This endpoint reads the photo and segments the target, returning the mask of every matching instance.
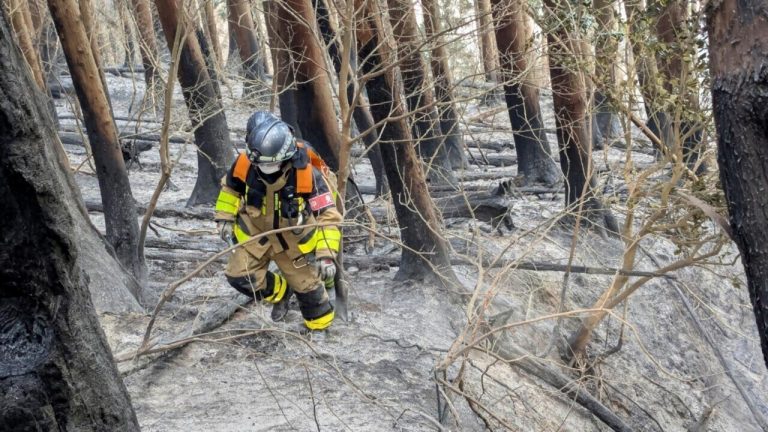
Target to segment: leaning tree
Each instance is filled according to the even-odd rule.
[[[26,69],[22,55],[13,43],[6,13],[0,10],[0,141],[0,193],[4,199],[0,214],[0,303],[0,430],[82,430],[139,431],[139,426],[126,389],[118,373],[92,304],[79,241],[83,215],[78,204],[79,197],[62,152],[55,142],[56,132],[46,110],[42,94],[36,90],[32,77]]]
[[[768,186],[765,175],[768,169],[768,68],[765,60],[768,56],[768,4],[762,0],[725,0],[711,3],[708,12],[708,24],[710,67],[712,78],[712,99],[718,138],[718,161],[721,179],[729,210],[730,222],[745,270],[765,362],[768,367],[768,251],[765,246],[768,236],[765,210],[768,206],[768,195],[764,192]]]

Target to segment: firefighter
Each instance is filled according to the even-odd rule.
[[[291,229],[270,233],[235,249],[224,271],[230,285],[242,293],[273,304],[273,319],[281,319],[287,310],[288,299],[295,292],[306,327],[311,330],[321,330],[329,327],[334,318],[334,310],[326,290],[326,285],[332,285],[336,270],[334,259],[339,250],[341,235],[338,225],[342,222],[342,215],[336,205],[331,180],[332,174],[322,161],[306,143],[296,140],[289,126],[269,113],[257,111],[248,121],[246,135],[246,153],[240,153],[222,182],[222,187],[217,201],[215,218],[222,239],[230,243],[244,243],[250,238],[276,229],[287,228]],[[270,261],[277,265],[279,272],[268,271]]]

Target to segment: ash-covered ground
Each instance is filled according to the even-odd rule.
[[[614,276],[556,272],[520,270],[513,264],[520,261],[565,264],[572,255],[574,265],[616,269],[625,249],[621,241],[583,229],[572,252],[572,226],[557,223],[563,212],[563,193],[513,193],[506,196],[515,229],[499,231],[482,221],[446,219],[446,236],[467,259],[479,262],[478,245],[487,259],[500,256],[512,264],[495,270],[468,264],[454,267],[464,286],[450,289],[414,281],[394,281],[399,247],[388,239],[398,237],[393,213],[386,200],[364,194],[366,204],[379,215],[392,215],[379,221],[373,248],[364,229],[346,228],[351,321],[337,320],[328,332],[306,336],[294,332],[301,319],[295,304],[285,323],[272,323],[267,305],[245,304],[225,323],[203,338],[182,348],[118,363],[144,431],[241,431],[530,430],[610,430],[562,390],[584,388],[635,430],[757,431],[761,427],[724,367],[728,367],[761,416],[768,417],[766,374],[743,276],[735,247],[729,245],[719,266],[690,267],[674,272],[675,280],[657,278],[644,285],[598,327],[589,349],[591,366],[577,370],[564,366],[559,335],[568,336],[577,326],[581,315],[553,318],[559,312],[589,308],[610,284]],[[166,285],[183,277],[225,245],[217,237],[214,221],[193,217],[154,217],[146,246],[150,279],[145,298],[155,302]],[[183,339],[210,316],[245,300],[224,281],[222,262],[216,262],[176,290],[176,295],[162,310],[152,336],[162,343]],[[494,158],[515,158],[506,111],[470,122],[480,112],[492,108],[470,104],[462,107],[463,131],[472,157],[466,170],[457,173],[464,186],[493,188],[499,181],[515,178],[515,166],[498,167],[472,163]],[[173,170],[171,182],[159,199],[160,208],[183,208],[195,182],[196,155],[181,94],[175,93],[171,133],[188,141],[171,143]],[[566,388],[556,386],[502,358],[488,342],[465,349],[484,327],[476,323],[506,310],[508,330],[495,344],[512,344],[570,380]],[[140,343],[151,313],[100,312],[101,319],[115,356],[132,352]],[[134,197],[143,207],[148,203],[159,179],[160,164],[157,143],[129,168]],[[107,78],[116,117],[134,117],[144,92],[140,75]],[[622,191],[628,151],[618,147],[596,152],[595,161],[605,190]],[[85,201],[99,202],[98,184],[84,146],[64,144]],[[242,143],[245,121],[254,108],[242,104],[240,86],[232,81],[222,87],[233,144]],[[663,266],[678,258],[676,247],[664,238],[648,236],[642,246]],[[142,124],[117,120],[121,132],[160,133],[159,113],[144,113]],[[71,117],[76,98],[56,100],[62,130],[75,134],[79,128]],[[361,188],[373,189],[373,178],[367,159],[356,158],[354,176]],[[724,356],[721,363],[683,304],[683,297],[691,304],[693,314]],[[646,151],[630,152],[634,165],[652,165],[655,158]],[[643,253],[637,258],[636,270],[655,271],[660,267]],[[550,96],[541,96],[548,128],[554,128]],[[615,204],[617,220],[624,222],[619,192]],[[102,213],[90,213],[95,225],[103,229]],[[503,143],[493,149],[476,145],[490,142]],[[621,334],[621,347],[613,354],[601,356],[615,348]],[[549,135],[554,155],[557,151],[554,134]]]

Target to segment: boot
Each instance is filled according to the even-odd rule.
[[[293,294],[293,290],[288,286],[285,293],[282,298],[278,303],[273,304],[271,312],[271,318],[274,322],[283,321],[288,312],[290,300]]]

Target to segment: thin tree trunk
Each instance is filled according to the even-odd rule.
[[[667,115],[661,110],[659,102],[658,70],[653,52],[648,50],[642,35],[646,35],[652,31],[647,26],[647,16],[645,0],[624,0],[625,12],[629,28],[630,40],[638,81],[643,99],[645,111],[647,116],[647,127],[664,143],[672,142],[669,136],[669,123]]]
[[[413,6],[406,0],[387,0],[389,14],[399,61],[399,67],[401,74],[408,107],[412,114],[414,133],[422,159],[427,163],[427,176],[433,184],[456,184],[457,180],[454,174],[444,145],[440,138],[442,133],[432,91],[427,82],[427,73],[419,50],[422,43],[418,30]]]
[[[286,41],[295,74],[295,89],[296,106],[301,107],[302,114],[297,117],[297,122],[301,130],[303,139],[310,142],[334,171],[339,171],[339,153],[341,146],[341,138],[334,109],[329,79],[325,67],[324,52],[313,29],[314,25],[317,21],[314,10],[309,0],[283,0],[281,6],[277,6],[279,19],[285,28],[289,28],[290,32]]]
[[[505,99],[515,142],[515,149],[518,159],[518,175],[522,175],[525,184],[542,183],[550,185],[560,181],[560,175],[557,171],[557,167],[551,156],[551,151],[545,131],[539,100],[539,90],[530,80],[527,49],[531,46],[532,30],[525,9],[527,3],[521,0],[493,0],[493,13],[495,25],[501,75],[504,85]]]
[[[386,173],[404,245],[398,277],[405,279],[419,279],[432,276],[449,283],[456,281],[450,262],[448,245],[442,234],[440,220],[428,192],[425,177],[414,147],[410,129],[405,119],[401,91],[391,61],[395,61],[395,54],[391,52],[387,43],[381,43],[383,36],[381,14],[375,1],[366,4],[366,0],[355,0],[355,6],[362,15],[357,21],[356,33],[358,48],[358,58],[362,60],[361,69],[370,79],[365,81],[371,103],[371,112],[376,122],[387,121],[382,128],[380,144],[386,168]]]
[[[136,49],[134,41],[134,34],[131,20],[126,13],[125,9],[129,7],[126,0],[121,0],[117,6],[118,7],[119,17],[123,30],[123,34],[125,39],[124,44],[124,59],[123,66],[126,68],[133,68],[136,56]]]
[[[615,233],[619,232],[616,221],[602,202],[596,183],[592,161],[591,142],[587,129],[589,118],[587,101],[588,85],[583,74],[574,70],[570,65],[580,64],[586,54],[583,50],[584,46],[578,34],[569,28],[574,24],[570,20],[569,10],[565,0],[545,0],[544,4],[553,19],[555,27],[547,32],[549,65],[557,130],[561,168],[566,178],[565,204],[569,211],[577,216],[581,216],[598,228],[605,227]]]
[[[180,16],[181,11],[178,0],[156,0],[156,5],[168,45],[172,49],[174,43],[176,31],[180,29],[185,32],[183,40],[178,77],[188,109],[198,149],[198,172],[196,184],[186,205],[190,206],[214,203],[218,195],[221,180],[232,162],[233,154],[229,136],[229,131],[221,100],[217,93],[215,85],[209,74],[199,41],[193,30],[184,24],[187,20]]]
[[[107,239],[114,249],[121,263],[142,283],[146,281],[146,269],[143,256],[138,256],[138,227],[135,202],[133,198],[116,127],[112,115],[106,88],[93,78],[101,75],[100,67],[90,49],[85,29],[82,23],[78,7],[74,0],[48,0],[49,8],[58,32],[81,108],[94,159],[105,215],[106,234]]]
[[[367,98],[363,89],[362,94],[358,95],[358,81],[354,76],[349,82],[347,88],[347,98],[349,104],[353,104],[353,119],[360,133],[369,132],[362,136],[363,145],[367,149],[366,154],[371,164],[375,179],[377,196],[381,196],[387,193],[388,189],[382,156],[377,140],[377,132],[374,128],[374,122],[367,105]],[[339,46],[336,40],[337,33],[331,22],[328,9],[325,0],[314,0],[313,4],[317,14],[318,26],[337,74],[341,74],[342,61]],[[351,54],[350,65],[354,68],[356,57],[353,51]],[[359,102],[354,103],[356,96]]]
[[[159,76],[155,65],[158,59],[158,48],[156,42],[156,35],[154,29],[152,14],[148,0],[131,0],[132,7],[139,34],[139,49],[144,69],[144,74],[146,86],[146,95],[154,91],[159,81]]]
[[[25,0],[5,0],[5,4],[10,15],[11,22],[15,36],[26,62],[39,89],[45,92],[46,84],[40,63],[31,35],[32,30],[28,25],[28,21],[25,17],[25,13],[30,14]]]
[[[494,40],[494,31],[492,19],[491,0],[475,0],[475,6],[478,17],[478,30],[481,59],[486,82],[494,83],[498,83],[497,69],[498,71],[497,56],[495,50],[497,45]]]
[[[596,79],[593,104],[595,108],[593,115],[597,127],[593,131],[593,145],[597,144],[598,148],[602,148],[605,140],[610,140],[622,136],[621,128],[614,109],[609,103],[608,96],[610,92],[615,92],[617,81],[618,42],[614,35],[616,31],[616,24],[614,7],[616,0],[595,0],[593,7],[598,26],[595,42],[595,73]],[[599,136],[599,140],[594,138]]]
[[[265,0],[263,3],[266,16],[267,32],[270,42],[274,68],[274,77],[278,100],[282,120],[292,126],[297,137],[303,138],[298,122],[298,107],[296,103],[295,72],[288,48],[287,37],[283,34],[286,29],[280,22],[277,3],[272,0]]]
[[[718,136],[718,162],[721,180],[728,204],[730,222],[746,273],[747,282],[765,362],[768,367],[768,264],[768,251],[765,247],[768,231],[763,214],[768,205],[768,195],[764,192],[768,186],[764,173],[768,171],[768,107],[765,96],[768,92],[768,67],[765,62],[768,55],[768,5],[762,0],[726,0],[710,5],[708,20],[709,50],[714,115]]]
[[[430,65],[435,82],[435,95],[437,100],[441,131],[443,135],[444,145],[452,168],[457,169],[464,168],[468,162],[464,149],[463,136],[459,128],[453,93],[453,80],[448,62],[448,54],[442,37],[441,18],[437,0],[422,0],[422,6],[424,18],[425,33],[428,41],[432,44]]]
[[[23,68],[21,53],[13,46],[7,13],[0,9],[0,96],[3,102],[0,107],[0,161],[0,193],[4,198],[4,204],[0,209],[0,250],[14,252],[0,254],[0,336],[3,354],[0,359],[0,430],[94,430],[139,431],[139,426],[126,389],[113,362],[110,350],[91,302],[76,233],[78,221],[82,216],[77,207],[78,193],[73,189],[74,181],[65,166],[62,153],[57,154],[53,124],[48,120],[41,95],[29,91],[35,84]]]
[[[697,119],[700,109],[698,98],[698,85],[689,78],[694,72],[692,66],[696,53],[695,35],[699,32],[690,28],[688,9],[688,2],[684,0],[668,0],[661,5],[661,13],[657,22],[657,36],[663,45],[657,56],[658,65],[666,93],[679,96],[675,104],[665,109],[671,123],[672,131],[672,141],[666,143],[669,149],[676,152],[682,143],[681,154],[684,162],[691,169],[695,169],[698,175],[707,171],[706,164],[699,163],[700,156],[703,151],[703,124]]]
[[[257,0],[249,0],[250,8],[252,12],[252,17],[254,24],[255,35],[256,35],[259,46],[259,52],[262,53],[261,60],[262,67],[265,74],[270,74],[269,56],[266,54],[269,52],[269,48],[266,43],[265,34],[261,21],[263,17],[262,12],[258,7],[254,6],[254,3],[257,3]]]
[[[214,0],[202,0],[204,4],[205,28],[207,37],[211,45],[212,52],[215,59],[216,70],[219,71],[221,67],[223,58],[220,45],[214,6]]]
[[[265,84],[266,78],[263,70],[259,43],[256,37],[255,31],[250,8],[250,4],[248,0],[227,0],[228,12],[228,22],[233,34],[235,35],[238,50],[242,64],[245,79],[244,88],[244,96],[249,97],[257,97],[265,88]]]

